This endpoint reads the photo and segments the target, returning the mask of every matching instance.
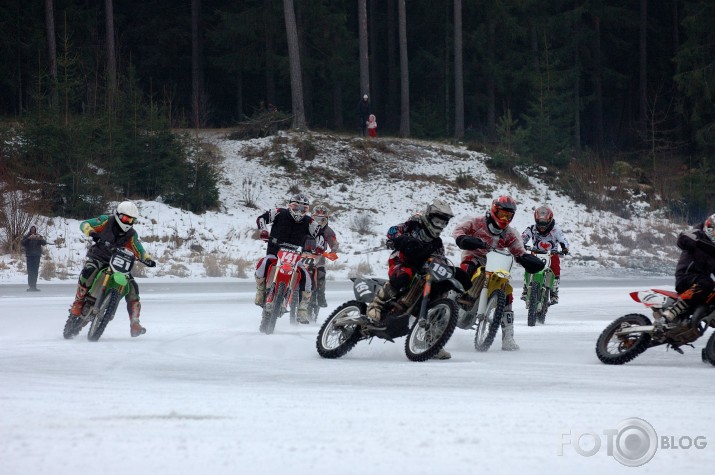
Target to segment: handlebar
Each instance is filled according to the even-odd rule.
[[[526,247],[525,249],[533,254],[551,255],[555,255],[564,256],[568,254],[563,251],[553,251],[555,250],[546,251],[536,248],[530,247]]]
[[[112,252],[114,252],[121,247],[114,244],[109,241],[100,238],[93,241],[98,245],[103,246]],[[149,267],[151,267],[149,263],[145,259],[135,257],[135,260]]]

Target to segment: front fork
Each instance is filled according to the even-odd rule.
[[[513,290],[509,282],[508,276],[499,275],[497,272],[486,273],[486,279],[485,284],[481,290],[479,300],[477,314],[478,317],[484,317],[488,300],[495,290],[503,290],[507,298],[511,295]]]

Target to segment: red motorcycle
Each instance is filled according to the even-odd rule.
[[[619,365],[631,361],[649,348],[665,344],[682,354],[682,346],[690,346],[706,332],[708,326],[715,327],[715,293],[711,294],[705,304],[696,308],[691,316],[668,322],[663,318],[659,318],[662,312],[673,306],[679,297],[675,291],[652,289],[645,291],[638,291],[630,293],[632,299],[644,305],[653,311],[654,323],[645,315],[634,313],[620,317],[607,326],[598,338],[596,345],[596,353],[600,361],[606,364]],[[713,333],[702,351],[702,361],[715,365],[715,333]]]
[[[316,323],[320,308],[318,301],[317,282],[318,284],[318,268],[316,261],[321,255],[308,251],[304,251],[301,257],[303,265],[311,277],[313,284],[313,290],[308,307],[308,318],[310,323]],[[295,298],[290,305],[290,323],[297,326],[297,308],[299,304],[299,299]],[[337,254],[333,252],[323,252],[322,255],[332,261],[338,258]]]
[[[280,248],[277,253],[277,259],[268,266],[266,273],[266,288],[261,323],[259,329],[262,333],[269,334],[273,333],[278,318],[285,313],[295,298],[297,302],[300,285],[300,281],[302,274],[298,267],[303,249],[299,246],[286,243],[279,243]]]

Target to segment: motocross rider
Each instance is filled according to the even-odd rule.
[[[471,278],[475,274],[478,268],[485,265],[487,252],[492,248],[497,249],[507,249],[526,270],[531,273],[537,272],[544,268],[544,262],[532,255],[527,254],[519,234],[510,224],[516,212],[516,203],[510,196],[504,195],[493,200],[492,204],[485,215],[472,218],[458,225],[453,233],[458,247],[463,250],[461,267]],[[502,350],[513,351],[520,349],[514,340],[513,325],[513,313],[512,306],[513,298],[511,286],[507,286],[507,303],[502,321]],[[475,286],[459,298],[459,302],[470,308],[478,297],[478,293],[481,289]]]
[[[386,246],[394,250],[388,261],[388,271],[389,281],[377,291],[374,299],[367,308],[367,316],[373,326],[377,328],[386,327],[383,312],[387,302],[391,302],[393,307],[398,309],[400,313],[405,309],[398,298],[408,290],[412,277],[432,254],[445,255],[444,247],[440,235],[454,214],[446,202],[440,199],[436,199],[428,205],[423,213],[413,215],[404,223],[392,227],[388,230]],[[452,356],[443,349],[434,357],[438,359],[448,359]],[[466,275],[461,281],[468,285]]]
[[[103,243],[107,242],[115,246],[128,248],[149,267],[155,267],[156,263],[143,247],[133,226],[139,217],[138,207],[131,201],[123,201],[117,205],[113,215],[103,215],[83,221],[80,225],[81,231],[95,241],[88,251],[86,261],[79,277],[75,299],[69,312],[74,316],[80,316],[88,292],[99,270],[106,268],[113,252]],[[130,321],[130,333],[133,338],[146,333],[146,329],[140,325],[140,314],[141,306],[138,286],[132,275],[128,273],[129,291],[125,298]]]
[[[671,308],[662,312],[662,316],[669,322],[673,322],[679,317],[686,317],[699,306],[705,303],[715,288],[715,283],[710,276],[715,272],[715,214],[711,214],[703,223],[690,230],[680,233],[677,240],[677,246],[682,250],[676,267],[675,278],[675,290],[679,293],[679,298]]]
[[[318,228],[318,236],[314,239],[308,239],[305,246],[306,250],[312,250],[317,254],[322,254],[325,250],[327,245],[332,253],[339,253],[339,244],[334,231],[329,225],[330,210],[324,204],[318,204],[313,208],[312,217]],[[317,278],[316,286],[318,294],[317,298],[319,307],[327,307],[327,303],[325,293],[326,267],[326,258],[322,255],[316,258]]]
[[[257,218],[260,239],[268,241],[266,256],[258,261],[255,272],[256,290],[255,305],[263,306],[264,302],[266,286],[266,270],[269,265],[276,262],[280,243],[287,243],[302,247],[308,237],[316,237],[318,233],[318,228],[314,220],[306,214],[309,208],[309,199],[304,194],[298,193],[291,197],[287,208],[276,208],[268,210]],[[298,268],[301,272],[300,286],[301,296],[296,317],[297,321],[305,324],[309,323],[307,312],[312,290],[312,281],[302,262],[298,262]],[[267,229],[268,224],[272,225],[270,233]]]
[[[553,212],[550,207],[543,205],[537,208],[534,212],[535,224],[528,226],[522,233],[522,239],[525,246],[533,239],[533,247],[546,252],[554,250],[560,245],[563,255],[569,254],[569,244],[560,228],[555,222]],[[560,277],[560,258],[558,254],[553,254],[551,257],[550,267],[554,273],[555,278],[550,297],[550,305],[554,305],[558,303],[558,296]],[[527,280],[525,277],[521,299],[525,301],[527,292]]]

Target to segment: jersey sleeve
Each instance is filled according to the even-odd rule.
[[[91,231],[101,232],[108,224],[110,216],[108,215],[101,215],[95,218],[91,218],[81,222],[80,225],[80,229],[87,237]]]

